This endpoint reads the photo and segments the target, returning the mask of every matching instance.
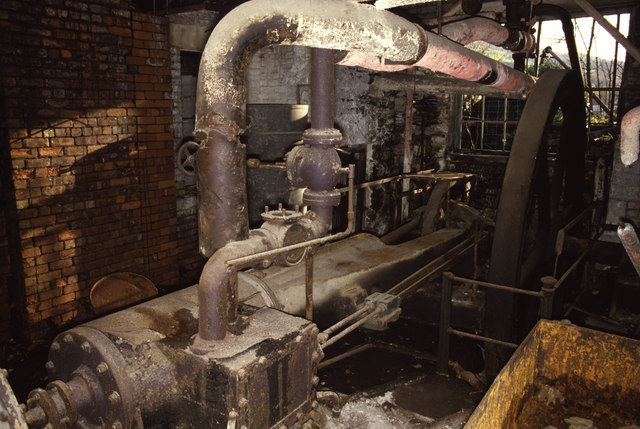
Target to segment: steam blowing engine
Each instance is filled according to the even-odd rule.
[[[336,62],[390,71],[423,66],[511,92],[528,93],[535,81],[528,76],[461,47],[457,43],[429,32],[389,12],[348,0],[251,0],[225,16],[214,29],[202,57],[199,76],[195,136],[201,142],[197,154],[200,250],[209,259],[197,285],[129,308],[65,331],[53,341],[46,366],[51,383],[30,393],[25,407],[18,406],[4,377],[0,394],[9,427],[52,428],[217,428],[314,427],[322,425],[323,417],[316,409],[317,368],[326,348],[356,326],[382,329],[398,318],[403,300],[454,263],[477,244],[479,216],[470,207],[444,199],[451,184],[465,180],[465,175],[441,176],[429,201],[411,225],[419,237],[392,246],[369,234],[350,235],[354,225],[354,167],[343,168],[335,148],[342,138],[333,121],[333,67]],[[311,127],[286,157],[286,175],[293,188],[304,189],[298,208],[265,210],[262,227],[250,231],[247,217],[246,156],[240,137],[245,127],[245,78],[249,61],[260,48],[273,44],[312,46],[312,80]],[[336,187],[342,175],[349,177],[347,230],[331,234],[332,209],[340,203],[341,193]],[[444,211],[448,214],[445,227],[438,224]],[[321,333],[316,323],[328,328]]]

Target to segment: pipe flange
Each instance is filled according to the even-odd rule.
[[[281,209],[282,210],[271,210],[260,214],[264,222],[273,222],[285,224],[286,223],[292,223],[298,221],[303,215],[301,212],[297,211]]]
[[[74,377],[81,376],[92,389],[90,401],[86,401],[82,398],[72,397],[76,404],[83,403],[94,403],[91,407],[84,406],[78,408],[78,424],[89,425],[99,425],[101,421],[106,422],[108,427],[118,421],[128,428],[134,415],[135,402],[132,382],[124,370],[126,364],[122,355],[112,342],[102,333],[92,328],[80,325],[61,334],[54,341],[49,352],[49,360],[54,363],[48,371],[49,379],[60,380],[69,384]]]
[[[304,131],[302,136],[304,144],[311,145],[319,145],[333,147],[337,146],[342,140],[342,135],[340,131],[334,128],[330,128],[318,129],[311,128]]]
[[[67,421],[67,427],[72,427],[77,420],[78,416],[78,412],[77,407],[73,399],[73,394],[69,386],[65,383],[59,380],[56,380],[51,382],[47,385],[46,390],[52,394],[57,394],[62,400],[64,404],[66,413]]]
[[[306,189],[303,195],[303,201],[305,205],[326,207],[337,206],[340,204],[341,197],[341,193],[336,189],[329,191],[315,191],[308,189]]]

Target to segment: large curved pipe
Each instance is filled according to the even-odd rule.
[[[206,263],[201,275],[198,286],[199,314],[199,326],[198,335],[193,347],[196,352],[202,346],[206,351],[209,341],[225,339],[228,322],[233,318],[237,301],[232,295],[236,290],[231,283],[231,272],[228,268],[227,261],[272,249],[274,245],[267,232],[260,229],[252,231],[248,239],[229,243],[217,251]]]
[[[200,252],[207,257],[230,241],[246,239],[249,231],[247,214],[245,148],[238,138],[245,128],[246,76],[250,60],[261,47],[277,44],[301,45],[331,49],[363,51],[402,63],[412,63],[423,55],[425,48],[422,30],[414,24],[391,13],[347,0],[252,0],[237,7],[223,18],[214,29],[203,52],[199,73],[196,106],[196,137],[203,143],[197,154],[198,169]]]

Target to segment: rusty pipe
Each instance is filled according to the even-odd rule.
[[[617,233],[637,273],[640,275],[640,242],[633,226],[628,223],[621,223],[617,229]]]
[[[621,133],[620,154],[622,163],[626,166],[629,166],[638,159],[640,126],[640,105],[628,111],[624,116],[621,122]]]
[[[274,247],[274,240],[268,231],[262,229],[252,230],[246,240],[232,242],[215,252],[213,256],[206,263],[201,275],[198,286],[199,311],[199,330],[192,349],[196,352],[205,352],[209,350],[211,341],[224,339],[226,335],[229,316],[235,314],[235,308],[237,301],[232,283],[233,270],[229,270],[226,263],[228,260],[268,250]]]
[[[420,67],[447,74],[454,77],[483,84],[503,90],[517,92],[521,94],[528,94],[537,80],[528,74],[518,71],[499,62],[464,47],[453,41],[430,32],[424,31],[427,47],[426,53],[417,61],[411,64],[396,64],[388,62],[384,58],[372,56],[361,52],[350,52],[337,64],[351,66],[357,66],[379,71],[392,72],[404,70],[413,67]]]
[[[332,235],[316,238],[311,240],[269,250],[265,250],[251,255],[238,257],[227,261],[228,267],[240,268],[247,267],[264,260],[268,260],[280,254],[296,250],[324,244],[344,238],[350,235],[353,230],[355,218],[353,202],[355,166],[351,163],[348,168],[349,174],[348,209],[347,215],[348,219],[347,228],[343,231]]]
[[[334,127],[334,107],[335,101],[334,97],[335,73],[334,68],[335,64],[334,51],[326,49],[314,48],[311,51],[311,109],[310,116],[311,128],[318,129],[326,129]]]
[[[234,8],[216,25],[205,47],[200,64],[197,91],[195,136],[202,144],[197,153],[197,172],[199,195],[199,249],[207,257],[230,241],[247,239],[249,230],[247,210],[245,148],[238,137],[245,129],[246,79],[249,62],[258,50],[269,45],[284,44],[343,50],[360,50],[402,63],[412,63],[423,54],[425,48],[422,30],[414,24],[389,12],[347,0],[253,0]]]
[[[462,45],[466,45],[476,41],[482,41],[497,46],[503,45],[510,38],[510,31],[498,22],[494,20],[482,17],[474,17],[457,21],[451,22],[442,26],[441,34],[446,37]]]

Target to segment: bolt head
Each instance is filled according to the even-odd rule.
[[[45,364],[45,368],[49,371],[51,371],[55,370],[55,366],[53,362],[51,361],[47,361]]]
[[[123,429],[123,427],[122,423],[118,420],[117,420],[113,422],[111,426],[111,429]]]
[[[51,351],[59,351],[60,349],[60,344],[58,342],[54,341],[51,345],[50,347]]]
[[[93,350],[92,349],[91,345],[86,341],[82,343],[81,348],[85,353],[89,353]]]
[[[68,334],[67,334],[63,337],[63,341],[66,343],[70,344],[74,342],[72,335]]]
[[[103,374],[108,371],[109,368],[106,362],[100,362],[96,367],[96,372],[99,374]]]
[[[118,392],[117,391],[113,391],[109,394],[108,399],[108,400],[111,405],[116,405],[120,402],[121,398]]]

